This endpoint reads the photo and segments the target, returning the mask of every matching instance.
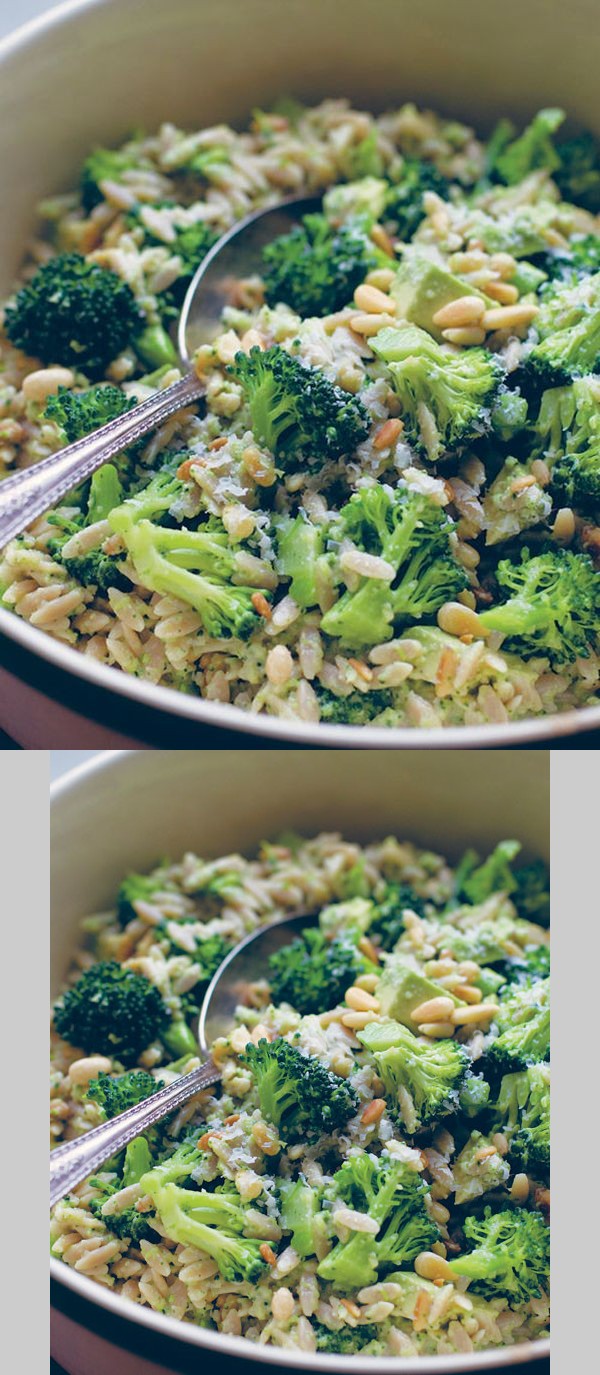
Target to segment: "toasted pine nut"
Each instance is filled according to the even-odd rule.
[[[60,366],[55,366],[37,370],[28,374],[24,379],[22,385],[22,391],[26,401],[42,402],[50,395],[58,392],[59,387],[72,388],[75,382],[75,375],[71,370]]]
[[[417,1256],[414,1263],[415,1272],[422,1278],[432,1280],[441,1278],[454,1284],[456,1278],[448,1262],[431,1251],[424,1251]]]
[[[529,1180],[527,1174],[521,1172],[515,1175],[510,1190],[511,1199],[516,1202],[523,1202],[528,1198],[529,1192]]]
[[[362,1029],[370,1022],[376,1018],[377,1014],[373,1011],[352,1011],[342,1016],[341,1021],[343,1025],[349,1029],[357,1030]]]
[[[571,508],[565,507],[558,510],[553,524],[552,531],[554,538],[564,542],[568,542],[572,539],[575,532],[575,521],[574,514]]]
[[[463,961],[458,964],[458,972],[466,981],[471,981],[477,978],[480,973],[480,968],[479,964],[473,961]]]
[[[270,621],[272,614],[271,608],[263,594],[259,592],[256,592],[252,594],[251,600],[252,604],[259,615],[265,619]]]
[[[452,1015],[452,1021],[455,1026],[465,1025],[483,1020],[491,1019],[497,1013],[498,1009],[495,1004],[485,1003],[464,1008],[454,1008]]]
[[[498,1154],[505,1156],[508,1152],[509,1147],[508,1145],[508,1141],[504,1133],[498,1132],[492,1136],[491,1140],[495,1147]]]
[[[208,446],[210,451],[217,451],[226,446],[229,441],[228,436],[222,435],[214,439]]]
[[[379,980],[377,974],[366,974],[358,977],[355,982],[355,986],[368,992],[373,993],[377,987]]]
[[[352,330],[356,333],[364,337],[368,337],[377,333],[382,329],[395,323],[393,316],[389,312],[356,314],[350,317],[349,323]]]
[[[493,299],[502,305],[510,305],[516,303],[519,298],[519,292],[515,286],[505,282],[490,282],[486,287],[486,294]]]
[[[365,1125],[373,1124],[379,1120],[383,1114],[386,1108],[386,1099],[375,1098],[365,1107],[361,1115],[361,1123]]]
[[[368,665],[361,661],[353,658],[349,658],[348,663],[361,678],[366,682],[371,682],[373,678],[373,672]]]
[[[468,326],[477,323],[483,316],[485,312],[485,303],[481,297],[473,295],[465,295],[455,300],[451,301],[439,309],[433,316],[433,323],[440,329]]]
[[[361,1317],[361,1311],[357,1304],[353,1300],[341,1298],[341,1303],[346,1309],[351,1316],[357,1319]]]
[[[482,1002],[482,993],[480,989],[470,984],[456,986],[453,991],[458,998],[469,1004],[476,1004]]]
[[[467,252],[456,252],[449,260],[449,265],[452,270],[461,273],[470,273],[482,267],[489,261],[487,256],[483,251],[474,249]]]
[[[536,485],[535,477],[531,474],[526,474],[514,480],[511,484],[510,490],[512,494],[518,494],[520,491],[525,490],[534,485]]]
[[[358,947],[362,954],[373,963],[378,964],[380,963],[379,952],[369,937],[365,936],[358,941]]]
[[[395,314],[397,309],[397,303],[388,295],[375,286],[363,283],[354,290],[354,301],[358,309],[370,313],[379,313],[386,310],[391,314]]]
[[[431,1039],[447,1039],[453,1036],[455,1028],[452,1022],[447,1020],[441,1021],[428,1022],[419,1024],[418,1030],[422,1034],[426,1035]]]
[[[259,1252],[264,1261],[270,1265],[275,1265],[277,1257],[267,1242],[260,1244]]]
[[[250,327],[244,334],[241,339],[241,348],[247,355],[250,351],[255,346],[264,351],[265,346],[263,338],[256,329]]]
[[[463,634],[472,634],[478,638],[485,638],[487,633],[475,611],[459,602],[447,602],[438,611],[437,618],[440,629],[451,635],[459,636]]]
[[[508,306],[500,306],[486,311],[482,320],[483,326],[487,331],[517,328],[530,324],[539,311],[539,306],[531,304],[519,304]]]
[[[379,1011],[380,1004],[378,1000],[366,991],[355,986],[351,986],[347,991],[345,996],[345,1000],[348,1006],[352,1009],[359,1012],[370,1011]]]
[[[373,448],[378,451],[392,446],[399,438],[404,428],[403,423],[400,419],[394,418],[390,418],[382,424],[377,432],[373,441]]]
[[[411,1014],[411,1020],[417,1023],[431,1022],[447,1020],[453,1010],[455,1005],[452,999],[444,996],[440,996],[429,999],[425,1001],[414,1009]]]
[[[548,485],[550,480],[550,470],[544,460],[536,459],[531,464],[531,472],[539,485],[544,487]]]
[[[95,1079],[102,1073],[109,1074],[112,1067],[112,1060],[100,1055],[81,1058],[70,1065],[68,1072],[68,1078],[71,1084],[76,1085],[86,1084]]]
[[[370,238],[375,244],[391,257],[394,258],[395,254],[394,245],[387,231],[379,224],[374,224],[370,232]]]
[[[517,264],[515,258],[510,254],[503,252],[499,252],[491,255],[489,262],[491,268],[495,271],[499,272],[502,277],[509,277],[513,275],[516,270]]]
[[[455,345],[464,346],[479,346],[484,342],[485,336],[485,331],[479,327],[457,327],[442,330],[443,337],[446,341]]]
[[[450,1211],[440,1202],[435,1202],[431,1204],[431,1214],[435,1221],[444,1226],[450,1219]]]
[[[377,268],[368,273],[366,279],[366,283],[379,289],[383,292],[387,292],[395,280],[396,274],[392,268]]]
[[[475,1153],[474,1160],[478,1162],[497,1154],[497,1152],[494,1146],[490,1145],[482,1148]]]

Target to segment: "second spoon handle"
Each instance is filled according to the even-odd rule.
[[[197,401],[203,394],[204,385],[193,372],[163,390],[157,392],[124,414],[110,421],[92,434],[81,439],[43,460],[4,479],[0,485],[0,549],[58,501],[101,466],[151,430],[156,428],[174,412]]]
[[[127,1109],[123,1113],[76,1138],[55,1148],[50,1154],[50,1206],[52,1207],[86,1177],[98,1169],[101,1164],[148,1128],[185,1103],[203,1089],[218,1081],[222,1074],[210,1059],[203,1065],[161,1089],[149,1098]]]

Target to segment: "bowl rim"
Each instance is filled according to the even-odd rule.
[[[218,730],[229,730],[268,740],[329,747],[406,749],[425,748],[486,748],[523,745],[563,737],[572,737],[582,732],[600,728],[600,703],[548,715],[500,724],[427,728],[329,725],[258,714],[198,697],[190,697],[174,688],[154,684],[88,658],[81,652],[22,620],[14,613],[0,607],[0,635],[14,642],[34,657],[57,668],[74,680],[80,679],[99,690],[161,713],[170,718],[183,718],[189,722]],[[83,17],[94,9],[105,8],[119,0],[63,0],[48,11],[26,22],[0,40],[0,68],[33,41],[41,39],[56,26]],[[60,705],[77,712],[77,705],[60,698]]]
[[[310,1371],[321,1369],[348,1375],[348,1356],[308,1352],[287,1348],[264,1346],[244,1338],[205,1329],[124,1300],[87,1276],[80,1274],[56,1258],[50,1257],[50,1278],[86,1301],[102,1308],[114,1316],[180,1342],[242,1361],[246,1360]],[[504,1365],[516,1365],[548,1358],[550,1353],[550,1337],[524,1343],[487,1349],[479,1352],[444,1355],[418,1356],[414,1358],[353,1356],[351,1368],[361,1375],[398,1375],[400,1360],[406,1375],[462,1375],[471,1370],[484,1370]],[[97,774],[118,768],[140,752],[135,750],[100,751],[95,757],[81,762],[53,781],[50,788],[51,809],[75,789],[93,784]]]

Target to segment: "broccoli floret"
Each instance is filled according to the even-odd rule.
[[[107,1182],[98,1177],[94,1177],[88,1182],[100,1191],[90,1202],[90,1210],[93,1216],[101,1219],[109,1230],[121,1239],[127,1240],[134,1245],[138,1245],[141,1240],[157,1240],[157,1231],[152,1225],[153,1214],[143,1213],[136,1210],[135,1206],[115,1212],[111,1211],[104,1213],[104,1208],[114,1194],[122,1188],[121,1181],[116,1184]]]
[[[542,944],[537,946],[526,948],[519,955],[507,960],[502,966],[502,972],[504,985],[500,997],[510,996],[512,985],[529,985],[541,979],[547,978],[550,972],[550,945]]]
[[[155,893],[164,889],[164,880],[159,876],[130,873],[123,880],[118,890],[116,902],[117,916],[119,922],[122,927],[126,926],[128,922],[136,918],[136,912],[133,904],[137,901],[151,901]]]
[[[358,942],[369,929],[376,911],[376,905],[372,900],[359,896],[350,899],[328,905],[321,910],[319,917],[319,925],[329,939],[340,936]]]
[[[600,370],[600,272],[582,277],[574,284],[570,282],[552,284],[552,291],[546,291],[533,325],[538,339],[523,363],[523,376],[525,383],[535,387],[555,387]]]
[[[527,659],[537,655],[545,655],[554,663],[570,662],[581,656],[588,656],[598,630],[598,616],[600,609],[600,577],[588,556],[562,549],[550,550],[532,557],[527,549],[522,549],[520,564],[513,564],[507,558],[498,564],[496,575],[500,593],[509,594],[507,599],[481,613],[482,628],[500,632],[505,638],[507,648]]]
[[[121,1238],[126,1238],[135,1245],[144,1239],[153,1240],[157,1235],[154,1225],[154,1214],[142,1213],[133,1206],[113,1211],[109,1199],[123,1188],[139,1182],[143,1174],[152,1167],[152,1152],[146,1136],[138,1136],[126,1146],[121,1176],[104,1172],[97,1177],[92,1178],[89,1182],[99,1193],[89,1202],[92,1215],[101,1219],[109,1230]]]
[[[85,160],[82,167],[80,185],[83,208],[89,212],[104,199],[100,183],[103,181],[120,182],[123,173],[134,168],[136,164],[136,156],[123,150],[114,150],[98,147],[93,150]]]
[[[353,983],[356,977],[365,970],[365,961],[351,941],[338,938],[328,941],[318,928],[306,928],[300,937],[271,955],[268,962],[270,989],[275,1003],[286,1002],[303,1015],[322,1012],[332,1008],[343,999],[345,992]]]
[[[481,1218],[470,1216],[464,1220],[465,1239],[472,1244],[472,1250],[449,1262],[453,1272],[471,1280],[471,1290],[491,1299],[501,1295],[507,1298],[515,1305],[540,1295],[547,1288],[549,1273],[549,1230],[540,1213],[521,1210],[505,1210],[494,1214],[488,1206]]]
[[[390,185],[383,179],[371,176],[367,176],[346,184],[339,184],[332,187],[326,192],[323,201],[324,213],[332,225],[339,225],[349,222],[358,222],[368,230],[382,217]]]
[[[393,707],[393,693],[385,689],[372,690],[366,693],[355,691],[342,698],[323,688],[319,688],[318,695],[321,721],[330,724],[349,724],[359,726],[375,721],[383,713]]]
[[[384,169],[384,162],[378,147],[377,134],[376,128],[372,128],[370,132],[356,143],[352,143],[343,150],[342,161],[344,175],[350,180],[361,178],[380,177]]]
[[[545,926],[549,925],[550,913],[550,879],[548,865],[542,860],[537,860],[516,870],[515,877],[517,886],[512,895],[512,899],[521,917],[529,921]],[[547,947],[540,947],[541,951],[547,950]]]
[[[128,1108],[146,1099],[164,1087],[164,1082],[156,1079],[147,1070],[133,1070],[115,1077],[102,1073],[89,1083],[86,1093],[86,1097],[97,1103],[103,1110],[106,1118],[111,1119]]]
[[[390,1020],[380,1020],[371,1023],[357,1033],[358,1038],[374,1058],[377,1069],[387,1092],[408,1132],[412,1134],[431,1121],[457,1110],[459,1092],[470,1062],[466,1051],[453,1039],[429,1041],[416,1036],[401,1023]]]
[[[319,1209],[320,1193],[306,1182],[303,1175],[297,1181],[283,1180],[280,1190],[280,1203],[281,1223],[283,1231],[291,1233],[290,1244],[300,1257],[307,1258],[315,1254],[315,1228],[318,1224],[317,1219],[322,1219]]]
[[[120,388],[109,383],[95,385],[82,392],[74,392],[64,387],[60,387],[57,393],[47,399],[44,412],[46,418],[53,421],[61,431],[66,443],[70,444],[84,437],[111,420],[128,411],[137,404],[137,398],[128,398]]]
[[[556,504],[574,506],[590,514],[600,507],[600,378],[586,377],[575,381],[570,387],[553,389],[544,393],[536,428],[558,459],[551,467],[550,490]]]
[[[507,185],[515,185],[520,182],[532,172],[541,169],[553,173],[560,165],[560,158],[554,145],[552,136],[564,121],[565,116],[564,111],[555,108],[541,109],[521,135],[515,140],[503,146],[496,156],[493,169],[499,178]]]
[[[250,1043],[240,1058],[251,1070],[263,1115],[278,1127],[288,1141],[313,1139],[342,1129],[358,1108],[358,1098],[350,1083],[331,1072],[316,1057],[304,1054],[297,1048],[280,1037],[271,1043],[262,1038],[256,1047]]]
[[[172,529],[153,523],[152,517],[166,513],[184,488],[182,484],[167,474],[158,474],[147,487],[109,513],[109,522],[112,529],[121,535],[141,583],[153,591],[179,599],[196,610],[208,634],[217,636],[230,635],[246,638],[251,634],[259,619],[252,599],[258,595],[255,589],[236,585],[230,579],[241,573],[237,565],[237,555],[221,522],[215,519],[194,531],[184,528]]]
[[[125,1064],[134,1063],[143,1049],[164,1031],[169,1015],[157,987],[141,975],[114,961],[102,961],[94,964],[84,971],[74,985],[65,992],[54,1011],[54,1022],[57,1032],[73,1045],[81,1048],[87,1053],[100,1053],[116,1057]]]
[[[514,1165],[526,1171],[540,1171],[545,1174],[548,1170],[550,1158],[550,1066],[544,1063],[536,1063],[519,1072],[504,1075],[501,1082],[498,1098],[493,1108],[494,1129],[502,1131],[509,1140],[509,1158]]]
[[[485,434],[491,427],[491,408],[505,373],[498,358],[479,347],[457,350],[448,345],[437,343],[427,332],[412,324],[384,327],[370,342],[374,353],[386,363],[395,389],[401,401],[404,424],[409,440],[427,460],[434,462],[474,437]]]
[[[476,852],[470,851],[463,857],[460,882],[457,888],[458,895],[475,905],[483,902],[493,893],[502,892],[509,896],[516,888],[516,879],[511,866],[521,849],[520,841],[507,840],[499,843],[485,862],[478,865]]]
[[[379,1158],[367,1153],[349,1157],[333,1177],[332,1196],[334,1211],[336,1202],[364,1214],[380,1225],[377,1234],[352,1231],[349,1241],[339,1241],[318,1265],[317,1272],[319,1276],[340,1290],[354,1290],[377,1281],[378,1276],[412,1262],[422,1250],[427,1250],[438,1238],[438,1228],[429,1217],[425,1205],[427,1189],[416,1171],[384,1152]]]
[[[532,477],[529,462],[521,463],[513,456],[506,459],[498,474],[485,493],[482,504],[486,527],[486,545],[491,546],[516,537],[523,531],[546,521],[552,511],[552,499],[548,492]]]
[[[380,1340],[377,1324],[361,1323],[356,1326],[345,1325],[336,1330],[327,1327],[320,1323],[313,1320],[312,1325],[316,1338],[317,1351],[332,1354],[340,1354],[349,1355],[365,1351],[371,1344]]]
[[[140,1182],[143,1192],[151,1198],[167,1235],[181,1245],[194,1247],[212,1257],[222,1278],[231,1283],[243,1282],[256,1283],[264,1273],[265,1265],[260,1253],[261,1242],[257,1237],[247,1238],[244,1234],[248,1226],[247,1214],[236,1187],[228,1182],[212,1190],[183,1187],[177,1180],[187,1180],[200,1159],[198,1152],[189,1143],[171,1157],[143,1176]]]
[[[55,257],[38,269],[32,279],[22,287],[5,311],[5,328],[11,342],[45,363],[55,363],[74,367],[93,377],[102,375],[109,362],[130,343],[143,326],[144,321],[130,287],[113,272],[87,260],[78,253],[65,253]]]
[[[86,587],[96,587],[100,593],[106,594],[110,588],[116,588],[122,590],[131,590],[131,581],[119,570],[120,559],[104,553],[99,549],[89,551],[86,555],[67,557],[62,557],[61,560],[69,575]]]
[[[323,316],[337,311],[352,301],[354,291],[378,261],[374,246],[359,223],[348,222],[335,230],[322,213],[305,216],[301,226],[295,226],[289,233],[274,240],[263,250],[263,276],[267,303],[273,306],[283,301],[301,316]]]
[[[361,577],[356,590],[347,589],[322,619],[322,630],[355,647],[378,643],[392,638],[396,621],[416,621],[434,614],[445,601],[455,598],[467,584],[465,571],[454,558],[450,541],[453,525],[439,505],[426,496],[400,488],[394,489],[378,484],[355,492],[330,527],[329,536],[335,543],[351,541],[356,548],[385,561],[378,577]]]
[[[434,164],[414,158],[406,158],[403,163],[398,183],[390,187],[386,199],[384,218],[391,221],[399,238],[404,241],[410,240],[425,217],[423,199],[425,192],[434,192],[443,200],[448,200],[449,182],[438,170]]]
[[[459,1091],[459,1109],[468,1118],[477,1117],[487,1106],[490,1094],[490,1086],[483,1076],[474,1074],[468,1071]],[[494,972],[490,970],[488,974]]]
[[[240,351],[228,371],[242,385],[249,408],[254,436],[269,448],[284,465],[303,459],[311,465],[322,465],[326,460],[339,458],[343,454],[351,454],[369,432],[369,416],[361,401],[330,382],[323,372],[302,363],[276,344],[264,352],[254,346],[247,355]]]
[[[392,951],[405,930],[405,912],[410,911],[421,917],[425,917],[425,905],[423,899],[407,884],[388,883],[382,896],[377,899],[375,915],[369,927],[369,935],[384,951]]]
[[[481,904],[494,893],[500,892],[511,896],[521,918],[544,925],[549,923],[549,867],[541,858],[519,868],[512,867],[521,849],[520,843],[514,840],[507,840],[499,843],[489,857],[480,865],[477,853],[472,850],[466,852],[456,871],[456,895],[474,904]]]
[[[489,1191],[503,1185],[508,1178],[510,1171],[509,1165],[496,1148],[495,1143],[478,1131],[473,1131],[453,1164],[453,1172],[455,1187],[455,1201],[459,1205],[469,1202]]]
[[[600,212],[600,148],[592,134],[585,132],[562,143],[557,150],[561,165],[552,173],[562,195],[565,199],[594,213]]]
[[[499,1035],[489,1045],[487,1053],[491,1065],[502,1072],[509,1072],[548,1059],[550,1047],[550,980],[547,978],[511,988],[510,996],[501,1001],[496,1018]]]
[[[287,517],[278,522],[276,526],[278,571],[282,577],[290,578],[289,594],[302,609],[308,609],[319,604],[319,590],[317,584],[319,569],[319,561],[323,560],[325,545],[325,526],[315,526],[300,512],[294,519]]]
[[[510,390],[503,384],[498,392],[492,406],[491,417],[491,427],[494,434],[504,442],[508,442],[512,437],[526,427],[528,412],[528,404],[526,398],[520,395],[519,390]]]

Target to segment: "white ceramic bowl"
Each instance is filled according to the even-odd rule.
[[[83,156],[95,143],[117,144],[133,126],[153,129],[164,118],[192,127],[221,120],[244,122],[251,107],[264,106],[284,92],[316,101],[326,94],[347,95],[360,106],[379,108],[409,99],[467,119],[485,132],[502,113],[523,120],[542,105],[564,105],[575,120],[598,130],[596,1],[514,0],[483,6],[475,0],[335,0],[160,0],[77,0],[63,5],[0,45],[0,169],[4,210],[0,226],[0,295],[11,288],[40,197],[72,186]],[[218,732],[241,732],[275,744],[278,740],[340,747],[401,748],[509,746],[600,727],[600,705],[534,721],[430,732],[304,725],[250,714],[157,687],[91,661],[8,612],[0,610],[0,725],[25,747],[228,744]],[[587,32],[590,42],[575,41]]]
[[[77,769],[54,787],[52,805],[52,995],[56,996],[78,941],[78,922],[84,914],[108,906],[125,871],[149,867],[165,854],[176,857],[189,848],[207,857],[239,850],[250,853],[261,840],[293,827],[307,835],[338,829],[349,837],[365,842],[392,833],[418,841],[456,860],[469,844],[486,853],[499,839],[514,835],[523,841],[526,857],[549,856],[549,757],[547,752],[467,753],[453,757],[430,751],[398,756],[390,753],[342,751],[330,757],[318,751],[264,753],[168,751],[146,753],[116,752]],[[53,1355],[71,1375],[154,1375],[195,1370],[204,1359],[222,1375],[241,1375],[239,1362],[252,1361],[297,1370],[349,1371],[348,1359],[266,1348],[186,1324],[121,1300],[105,1288],[56,1260],[51,1262],[53,1285]],[[543,1375],[549,1345],[546,1340],[476,1355],[399,1360],[355,1357],[350,1367],[362,1375],[447,1375],[535,1362],[536,1375]]]

